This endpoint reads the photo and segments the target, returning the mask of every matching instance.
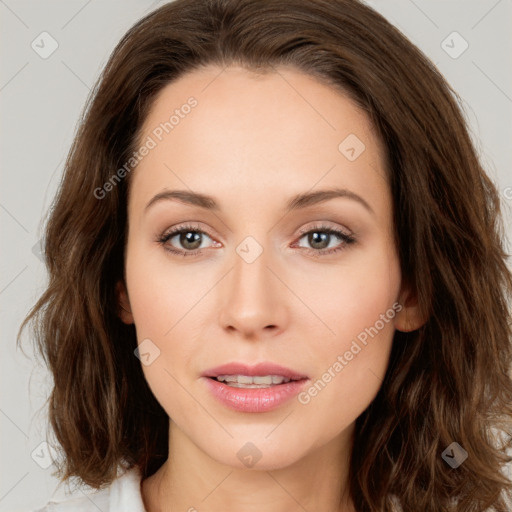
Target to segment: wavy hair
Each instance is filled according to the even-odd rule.
[[[395,332],[389,367],[379,392],[367,409],[357,418],[349,478],[351,495],[358,512],[390,512],[394,495],[404,511],[481,511],[490,506],[505,512],[504,496],[512,493],[512,484],[503,471],[512,442],[506,434],[512,420],[512,353],[510,315],[512,276],[507,264],[499,191],[484,171],[470,137],[460,99],[429,59],[386,19],[359,0],[176,0],[155,10],[136,23],[118,43],[86,103],[45,228],[44,251],[49,280],[47,288],[22,323],[19,335],[30,321],[38,351],[53,375],[54,385],[48,400],[49,421],[64,457],[56,462],[60,479],[75,477],[97,489],[112,482],[119,468],[140,467],[143,478],[152,475],[168,457],[168,417],[151,392],[133,350],[137,347],[135,328],[119,320],[115,284],[123,278],[130,174],[99,200],[97,192],[136,151],[140,129],[158,92],[178,77],[207,65],[237,65],[261,72],[272,72],[276,66],[289,65],[343,92],[367,113],[387,149],[387,168],[393,200],[394,227],[403,278],[411,287],[428,322],[414,332]],[[468,452],[468,459],[453,470],[440,455],[455,440]]]

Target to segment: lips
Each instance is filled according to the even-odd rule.
[[[252,366],[239,363],[229,363],[206,371],[202,375],[209,391],[217,400],[227,407],[239,412],[245,412],[258,413],[270,411],[279,407],[287,402],[301,391],[309,379],[306,375],[282,366],[271,363],[262,363]]]

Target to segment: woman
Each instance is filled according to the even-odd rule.
[[[506,509],[512,484],[503,471],[511,441],[505,434],[512,417],[511,344],[508,303],[512,287],[501,233],[499,195],[480,165],[452,90],[431,63],[396,28],[362,2],[351,0],[178,0],[156,10],[131,28],[115,49],[91,98],[66,164],[65,175],[47,227],[45,253],[51,282],[23,324],[34,319],[38,346],[55,378],[48,414],[63,456],[57,463],[62,480],[74,477],[99,490],[96,496],[48,506],[42,510],[178,510],[456,511]]]

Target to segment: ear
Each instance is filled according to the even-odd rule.
[[[418,303],[416,295],[412,293],[409,286],[403,286],[399,297],[398,302],[402,308],[397,313],[395,317],[395,328],[400,331],[405,332],[410,332],[418,329],[426,323],[427,319],[421,312]]]
[[[118,305],[118,315],[123,322],[127,324],[133,324],[134,322],[133,316],[132,314],[125,282],[121,280],[116,283],[116,293]]]

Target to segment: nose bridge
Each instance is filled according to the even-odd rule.
[[[222,304],[221,321],[224,327],[238,330],[247,333],[251,333],[267,327],[282,328],[284,323],[285,299],[279,291],[279,282],[268,267],[273,267],[272,261],[274,261],[270,248],[265,247],[253,237],[249,236],[236,246],[234,257],[234,267],[224,289]]]
[[[267,267],[269,263],[270,256],[268,247],[264,248],[252,237],[249,237],[239,244],[236,249],[237,257],[235,261],[235,266],[233,278],[235,291],[238,293],[247,291],[251,295],[255,297],[263,292],[268,291],[269,283],[269,271]]]

